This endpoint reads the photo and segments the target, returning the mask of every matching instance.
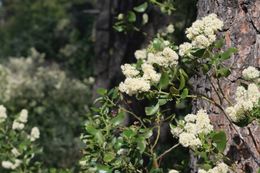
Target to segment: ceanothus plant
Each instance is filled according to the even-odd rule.
[[[225,51],[221,51],[224,45],[224,40],[216,40],[216,32],[222,29],[223,23],[215,14],[211,14],[199,20],[195,21],[190,28],[186,29],[186,35],[190,42],[186,42],[178,46],[169,40],[169,35],[173,29],[170,27],[170,32],[166,33],[159,33],[155,39],[144,49],[135,51],[135,55],[137,62],[133,64],[125,64],[121,66],[122,71],[126,78],[118,87],[108,91],[104,89],[97,90],[101,97],[96,100],[97,107],[93,108],[90,117],[85,126],[86,131],[82,136],[82,140],[86,145],[83,151],[83,157],[80,162],[83,172],[114,172],[118,173],[123,172],[131,173],[142,172],[162,172],[169,171],[170,173],[185,172],[190,171],[182,165],[174,164],[174,168],[161,168],[162,160],[168,153],[176,151],[181,147],[188,148],[197,161],[197,171],[200,173],[227,173],[231,171],[235,165],[226,165],[228,158],[225,157],[224,152],[226,145],[226,136],[224,131],[215,131],[210,122],[209,116],[207,113],[207,108],[202,109],[194,113],[181,117],[176,116],[173,111],[168,110],[173,108],[172,104],[178,105],[188,100],[197,99],[202,99],[218,106],[225,114],[229,116],[230,124],[233,121],[239,124],[240,121],[248,123],[253,119],[258,118],[260,110],[259,101],[260,96],[259,89],[259,71],[253,67],[243,70],[243,77],[246,79],[240,83],[248,87],[238,87],[236,103],[227,108],[222,108],[214,99],[202,94],[194,93],[191,88],[189,81],[194,75],[210,75],[218,80],[221,78],[227,77],[230,73],[230,69],[224,65],[224,61],[230,58],[232,54],[237,52],[235,48],[229,48]],[[177,141],[173,146],[163,151],[157,147],[160,137],[162,124],[169,121],[172,134]],[[145,100],[151,104],[144,108],[145,115],[138,115],[131,109],[129,96],[139,100]],[[135,120],[132,122],[126,120],[131,118]],[[228,98],[223,95],[224,99]]]
[[[17,173],[26,172],[28,173],[37,172],[42,164],[34,161],[34,156],[42,150],[34,143],[40,136],[40,132],[37,126],[30,129],[26,126],[28,119],[28,111],[24,108],[15,118],[7,115],[6,108],[2,105],[0,105],[0,132],[1,130],[0,137],[0,162],[1,160],[0,171],[2,173],[10,173],[8,172]]]

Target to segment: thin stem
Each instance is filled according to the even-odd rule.
[[[157,127],[157,133],[155,141],[152,147],[152,150],[155,148],[159,140],[161,127],[160,126],[159,124]]]
[[[119,108],[128,113],[135,117],[141,124],[143,127],[148,128],[146,126],[140,118],[134,113],[128,110],[123,107],[120,106]]]
[[[161,159],[163,157],[174,149],[180,145],[180,143],[178,143],[176,144],[167,150],[159,156],[158,155],[157,160]]]

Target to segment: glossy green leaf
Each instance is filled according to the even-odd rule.
[[[145,150],[146,146],[146,142],[144,138],[138,138],[137,141],[137,147],[140,151],[142,154]]]
[[[117,116],[112,119],[111,121],[115,126],[119,125],[123,123],[125,119],[125,115],[124,112],[119,112]]]
[[[186,87],[182,92],[181,97],[183,99],[187,97],[189,93],[189,91]]]
[[[99,88],[98,90],[97,88],[97,93],[102,96],[106,95],[107,94],[107,90],[103,88]]]
[[[125,136],[127,138],[131,138],[135,136],[136,135],[136,131],[133,130],[133,129],[127,128],[129,129],[125,129],[123,132],[123,136]]]
[[[162,49],[162,41],[160,39],[156,38],[157,39],[154,39],[152,44],[154,49],[157,51],[161,51]]]
[[[215,132],[212,137],[212,141],[217,145],[217,149],[221,152],[225,152],[224,151],[226,147],[226,142],[227,140],[226,135],[224,131],[218,131],[220,132]]]
[[[163,72],[160,79],[159,86],[159,87],[163,89],[167,88],[167,87],[169,84],[169,75],[165,72]]]
[[[185,87],[186,83],[186,81],[184,76],[181,72],[180,75],[180,81],[179,90],[183,89]]]
[[[205,52],[205,49],[198,49],[193,51],[192,50],[191,54],[196,57],[200,57],[199,58],[203,56]]]
[[[114,159],[115,159],[116,154],[112,152],[108,152],[104,153],[103,161],[104,160],[106,162],[110,162]]]
[[[159,106],[165,105],[167,103],[167,99],[159,99]]]
[[[147,2],[144,3],[138,6],[134,7],[134,11],[141,13],[145,12],[146,8],[147,10],[148,4]]]
[[[128,14],[128,21],[133,23],[134,22],[136,21],[136,14],[132,11],[131,10]]]
[[[236,53],[237,51],[237,49],[235,48],[229,48],[229,49],[225,51],[225,52],[221,54],[221,60],[226,60],[230,58],[232,54]]]
[[[146,115],[151,116],[149,115],[154,115],[159,109],[159,103],[156,103],[158,104],[149,107],[145,107],[145,111]]]

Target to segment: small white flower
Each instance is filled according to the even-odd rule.
[[[20,114],[19,118],[18,119],[19,122],[23,123],[27,123],[28,119],[28,111],[25,109],[23,109]]]
[[[15,130],[22,130],[24,128],[24,124],[23,123],[19,123],[19,122],[15,120],[12,125],[12,129]]]
[[[167,29],[167,33],[171,33],[170,34],[174,32],[174,27],[171,23],[169,26],[168,24],[166,31]]]
[[[150,85],[149,81],[144,79],[145,78],[126,78],[124,82],[121,82],[119,86],[119,90],[122,92],[124,92],[129,95],[131,96],[135,94],[149,91],[151,86]]]
[[[191,114],[187,114],[184,118],[185,121],[188,122],[195,122],[197,117],[195,116],[197,115]]]
[[[139,50],[135,51],[134,56],[135,54],[136,59],[146,59],[146,55],[147,53],[146,49],[141,49],[143,50]]]
[[[137,76],[140,72],[133,66],[130,64],[123,64],[125,65],[121,65],[122,73],[127,77],[133,77]]]
[[[260,76],[260,72],[254,67],[250,66],[249,67],[242,71],[242,75],[244,79],[249,79],[247,80],[258,78]]]
[[[142,16],[143,21],[141,22],[144,24],[148,23],[149,17],[147,13],[144,13]]]
[[[118,14],[117,18],[118,20],[122,20],[124,18],[124,14],[120,13],[121,14]]]
[[[143,65],[142,63],[142,70],[144,74],[143,73],[143,78],[147,80],[151,80],[151,82],[156,83],[158,83],[161,77],[161,74],[156,72],[154,68],[151,64],[144,63]]]
[[[18,159],[15,159],[15,163],[13,165],[13,169],[15,169],[21,165],[22,161]]]
[[[0,123],[5,121],[7,117],[6,110],[6,108],[2,105],[0,105]]]
[[[192,47],[193,47],[191,43],[185,42],[179,46],[179,55],[182,56],[191,56],[191,52],[190,54]]]
[[[179,137],[179,143],[185,147],[197,147],[202,145],[200,140],[193,134],[191,133],[184,132],[180,134]]]
[[[79,164],[82,166],[86,166],[87,164],[86,165],[86,160],[81,160],[83,161],[79,161]]]
[[[38,128],[39,127],[33,127],[31,131],[30,138],[31,141],[34,141],[40,137],[40,132]]]
[[[94,84],[95,80],[95,78],[93,77],[89,77],[88,80],[89,85],[90,84]]]
[[[173,169],[168,172],[169,173],[179,173],[179,171],[175,170],[173,170]]]
[[[3,168],[8,169],[13,169],[13,165],[14,166],[12,162],[8,161],[2,161],[2,163],[1,163]]]
[[[21,153],[15,148],[14,147],[11,151],[14,156],[17,157],[21,155]]]

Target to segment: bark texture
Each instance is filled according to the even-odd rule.
[[[255,67],[260,67],[260,0],[198,0],[197,7],[198,5],[198,19],[211,13],[216,13],[224,22],[224,28],[220,35],[224,36],[227,47],[231,47],[232,46],[238,48],[238,53],[233,56],[227,63],[227,64],[231,66],[232,74],[227,79],[219,81],[219,84],[223,90],[226,97],[233,101],[236,88],[239,83],[239,79],[241,76],[242,70],[251,65]],[[194,111],[200,108],[208,109],[211,116],[211,119],[216,129],[224,129],[228,137],[228,143],[226,153],[232,163],[236,164],[237,169],[233,172],[240,173],[257,173],[260,166],[260,128],[258,122],[253,122],[246,127],[240,128],[230,123],[222,111],[215,106],[200,100],[193,103]],[[206,76],[204,77],[195,77],[193,81],[194,90],[197,92],[205,94],[205,92],[209,96],[214,99],[225,108],[229,104],[225,101],[220,101],[224,98],[219,99],[219,96],[216,94],[221,92],[214,89],[210,83],[217,85],[218,81],[210,76]]]

